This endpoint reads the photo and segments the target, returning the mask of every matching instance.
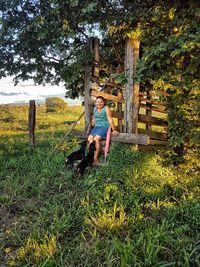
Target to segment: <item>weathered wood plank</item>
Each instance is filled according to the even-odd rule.
[[[96,78],[96,82],[100,81],[99,80],[99,39],[97,38],[93,38],[93,46],[94,56],[93,65],[92,74],[93,78]]]
[[[124,64],[125,74],[128,81],[125,85],[125,96],[124,115],[124,128],[125,132],[129,133],[133,132],[133,87],[133,48],[132,43],[130,38],[127,38],[125,48],[125,57]]]
[[[165,103],[162,102],[158,100],[150,99],[142,97],[139,97],[140,102],[144,102],[149,103],[156,105],[165,106]]]
[[[155,125],[159,126],[163,126],[163,127],[168,125],[167,121],[163,119],[150,116],[139,114],[138,119],[138,121],[142,123]]]
[[[99,91],[97,91],[93,89],[90,90],[90,95],[96,97],[101,96],[106,99],[109,100],[122,103],[123,99],[122,101],[122,95],[118,96],[116,96],[106,93]]]
[[[84,83],[84,98],[85,116],[85,130],[88,129],[89,126],[91,122],[91,116],[93,108],[92,107],[93,104],[90,96],[91,80],[90,82],[91,74],[92,70],[90,64],[89,66],[89,62],[86,62],[85,74]],[[89,38],[87,44],[88,49],[91,53],[92,52],[93,44],[93,39],[91,38]]]
[[[160,90],[156,91],[151,90],[151,92],[152,96],[156,96],[160,95],[167,96],[171,96],[165,92]],[[146,92],[140,92],[139,95],[144,96],[146,96]],[[142,84],[141,87],[143,87]],[[147,86],[146,88],[148,88]]]
[[[147,135],[141,134],[125,133],[120,133],[116,136],[112,136],[111,140],[115,142],[119,142],[126,143],[135,144],[148,145],[150,142],[150,137]]]
[[[138,112],[139,106],[139,84],[134,83],[133,78],[134,73],[136,69],[136,63],[139,57],[139,42],[137,39],[133,39],[127,38],[126,42],[125,53],[125,58],[124,65],[125,73],[128,82],[125,85],[125,95],[124,116],[124,128],[125,132],[130,133],[137,133]]]
[[[167,141],[168,137],[168,134],[166,133],[156,132],[152,130],[138,128],[138,133],[141,134],[148,134],[146,135],[150,136],[151,139],[155,139],[165,141]]]
[[[138,123],[139,105],[139,98],[140,84],[135,82],[133,82],[133,133],[137,134],[138,132]],[[133,74],[135,74],[137,67],[137,63],[139,59],[140,42],[138,38],[136,38],[132,40],[133,46]],[[132,78],[133,80],[133,77]]]
[[[155,139],[163,141],[167,141],[168,135],[167,133],[155,132],[151,130],[151,131],[144,129],[139,128],[138,130],[139,134],[144,134],[148,135],[151,139]],[[87,139],[88,134],[86,132],[82,131],[75,131],[75,129],[72,133],[72,135],[78,137],[76,138]]]
[[[139,104],[140,108],[142,108],[146,110],[159,112],[162,113],[167,113],[166,108],[167,107],[157,106],[147,106],[144,104],[140,104],[140,106]],[[148,116],[150,115],[148,114],[147,114]]]
[[[124,90],[124,86],[117,84],[113,82],[106,82],[103,84],[111,87],[113,87]]]
[[[166,120],[164,119],[154,117],[146,115],[140,114],[138,116],[138,122],[151,124],[154,125],[162,126],[166,126],[168,125]],[[123,120],[124,116],[124,111],[121,111],[113,110],[112,113],[113,118],[115,118]],[[162,113],[164,113],[163,111]]]
[[[168,126],[168,124],[166,120],[161,118],[158,118],[146,115],[140,114],[139,114],[138,118],[138,122],[142,123],[155,125],[159,126],[163,126],[164,127]],[[123,119],[124,112],[112,111],[112,114],[114,118]]]
[[[148,135],[144,134],[134,134],[124,133],[120,133],[116,136],[112,136],[111,139],[112,142],[120,142],[124,143],[135,144],[148,145],[150,142],[150,137]],[[83,131],[72,131],[70,135],[82,139],[87,139],[87,134]]]

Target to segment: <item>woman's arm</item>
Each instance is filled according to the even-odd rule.
[[[95,120],[94,115],[92,115],[91,126],[94,127],[95,125]]]

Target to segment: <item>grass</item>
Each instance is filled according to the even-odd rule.
[[[31,152],[28,145],[27,124],[27,107],[1,106],[1,122],[0,159],[1,163],[0,176],[0,264],[7,266],[88,266],[163,266],[200,266],[200,200],[200,162],[197,156],[198,152],[192,151],[185,156],[185,163],[174,168],[167,160],[167,151],[147,152],[137,152],[133,146],[122,144],[112,144],[110,153],[108,157],[109,166],[95,167],[87,171],[83,178],[76,177],[70,169],[66,169],[64,162],[63,149],[68,153],[78,147],[78,140],[71,137],[67,138],[58,151],[47,161],[47,156],[61,139],[70,126],[63,125],[64,120],[75,120],[82,113],[82,107],[69,107],[66,114],[46,114],[43,106],[37,107],[36,150]],[[78,127],[83,127],[83,120]]]

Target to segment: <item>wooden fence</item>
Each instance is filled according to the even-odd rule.
[[[116,84],[114,80],[108,81],[100,87],[99,84],[99,40],[96,38],[90,38],[88,42],[88,46],[93,56],[94,61],[92,69],[89,65],[86,67],[85,82],[85,129],[87,129],[91,121],[91,116],[94,104],[91,97],[101,96],[115,103],[115,107],[113,111],[113,118],[117,121],[117,125],[119,132],[124,134],[119,134],[118,138],[113,138],[113,140],[121,142],[128,142],[127,139],[132,140],[130,143],[142,144],[161,145],[167,144],[167,139],[168,133],[166,115],[166,107],[164,101],[160,101],[160,95],[166,94],[163,92],[156,93],[152,88],[138,84],[133,82],[133,77],[136,67],[136,63],[139,57],[139,41],[135,39],[136,40],[126,39],[124,71],[128,82],[124,86],[122,85]],[[98,89],[106,87],[106,92]],[[112,94],[114,88],[115,95]]]

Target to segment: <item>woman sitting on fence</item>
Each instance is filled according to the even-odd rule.
[[[96,142],[96,149],[94,157],[94,165],[98,164],[98,158],[100,150],[100,142],[101,140],[106,138],[107,132],[110,126],[113,132],[113,136],[118,134],[118,132],[115,127],[112,116],[112,112],[108,106],[106,106],[106,100],[102,97],[100,96],[96,98],[96,103],[92,120],[92,126],[94,127],[90,133],[88,137],[88,143],[92,143],[94,139]]]

